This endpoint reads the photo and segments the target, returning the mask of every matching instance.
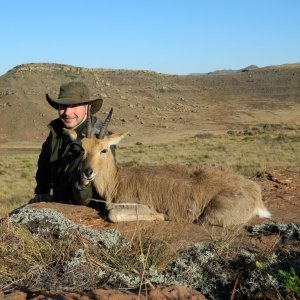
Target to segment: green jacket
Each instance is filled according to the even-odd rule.
[[[41,152],[38,161],[38,168],[36,174],[36,184],[35,193],[38,194],[50,194],[52,189],[55,202],[69,203],[88,204],[91,198],[99,198],[91,184],[87,187],[83,189],[80,187],[79,180],[79,164],[84,151],[81,146],[71,141],[68,136],[64,135],[62,131],[63,127],[62,121],[58,118],[53,121],[48,125],[50,132],[45,142],[43,143]],[[75,129],[79,138],[83,138],[86,133],[86,122],[85,122]],[[93,116],[92,120],[92,124],[96,123],[97,118]]]

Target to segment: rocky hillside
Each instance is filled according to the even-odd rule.
[[[57,97],[59,86],[63,83],[71,81],[84,81],[90,88],[93,97],[101,96],[104,100],[104,104],[99,116],[103,118],[110,107],[114,107],[114,116],[110,126],[113,131],[129,131],[131,135],[129,142],[162,143],[207,131],[221,131],[263,123],[285,123],[290,124],[299,123],[300,99],[300,64],[285,65],[262,68],[245,69],[239,72],[224,74],[211,74],[195,76],[186,76],[168,75],[145,71],[79,68],[73,66],[53,64],[28,64],[15,67],[0,78],[0,145],[21,144],[40,144],[47,134],[47,123],[58,115],[47,103],[45,97],[45,93],[49,93],[53,97]]]

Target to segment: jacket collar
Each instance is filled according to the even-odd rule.
[[[63,133],[63,122],[59,119],[61,118],[54,119],[56,120],[51,121],[48,127],[52,133],[61,138],[64,136]],[[87,135],[86,134],[87,121],[86,119],[83,123],[78,126],[75,130],[79,138],[82,138]],[[92,117],[92,125],[94,125],[97,119],[97,117],[93,116]]]

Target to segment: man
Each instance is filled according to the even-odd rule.
[[[98,112],[102,105],[102,99],[98,99],[90,100],[89,91],[88,87],[84,84],[80,82],[71,82],[61,85],[57,101],[52,99],[46,93],[46,98],[49,104],[58,111],[59,118],[55,119],[48,125],[50,132],[45,142],[43,143],[41,152],[38,161],[38,167],[36,175],[36,180],[35,197],[28,202],[30,203],[44,201],[52,201],[66,203],[71,203],[88,204],[90,198],[94,198],[96,194],[93,187],[90,182],[80,178],[79,166],[83,151],[79,143],[72,142],[67,136],[63,134],[63,128],[72,129],[76,131],[79,138],[85,137],[87,130],[87,120],[89,115],[88,110],[92,115]],[[97,118],[92,116],[92,124],[95,124]],[[53,189],[53,195],[49,194]]]

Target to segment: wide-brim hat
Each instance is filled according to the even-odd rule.
[[[58,98],[54,100],[46,93],[46,98],[49,104],[55,109],[59,109],[59,105],[75,105],[79,104],[90,103],[91,107],[91,114],[94,114],[99,111],[103,103],[103,99],[99,98],[95,99],[90,99],[90,95],[88,87],[84,83],[80,82],[72,82],[65,84],[61,85]]]

